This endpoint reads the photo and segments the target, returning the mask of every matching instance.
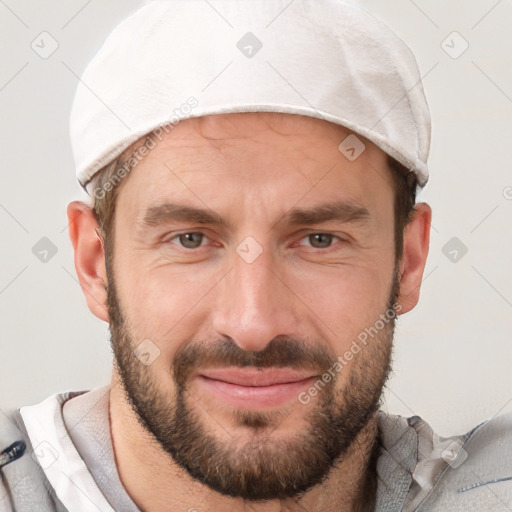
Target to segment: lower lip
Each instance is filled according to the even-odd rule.
[[[305,388],[311,385],[315,378],[313,377],[294,382],[264,386],[243,386],[201,376],[197,377],[203,387],[209,392],[222,401],[234,407],[251,410],[255,410],[279,406],[292,399],[296,399],[299,393]]]

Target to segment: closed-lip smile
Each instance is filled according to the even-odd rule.
[[[291,368],[270,368],[260,369],[253,367],[248,368],[232,367],[202,370],[197,373],[197,377],[202,387],[219,399],[237,408],[256,409],[281,405],[297,395],[303,388],[307,387],[317,377],[306,370],[295,370]]]

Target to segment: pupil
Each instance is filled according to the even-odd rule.
[[[180,241],[182,245],[188,248],[194,248],[199,246],[201,242],[201,238],[199,238],[199,240],[194,241],[193,238],[195,236],[201,237],[203,235],[200,233],[188,233],[180,235]]]
[[[330,245],[330,241],[332,240],[332,235],[326,234],[315,234],[311,236],[313,236],[313,240],[315,240],[315,242],[311,245],[318,247],[318,245],[322,246],[323,247]],[[319,242],[319,244],[316,244],[316,241],[320,241]],[[322,242],[322,238],[324,242],[323,244]]]

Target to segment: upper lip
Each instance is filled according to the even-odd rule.
[[[267,368],[263,369],[251,368],[234,368],[219,368],[200,371],[199,375],[212,379],[218,380],[233,384],[244,386],[267,386],[301,381],[314,376],[310,373],[303,371],[294,370],[290,368]]]

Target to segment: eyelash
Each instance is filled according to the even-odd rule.
[[[332,233],[328,232],[312,232],[303,236],[300,240],[306,239],[315,235],[326,235],[332,237],[332,242],[336,239],[340,242],[345,242],[347,241],[338,236]],[[201,232],[195,231],[189,231],[185,232],[182,232],[175,235],[171,238],[167,239],[164,243],[169,243],[176,239],[184,235],[191,234],[196,234],[201,235],[204,237],[201,241],[208,239],[207,235]],[[201,245],[195,248],[187,248],[181,245],[180,248],[188,252],[195,251],[205,246],[201,243]],[[329,247],[325,248],[317,248],[310,246],[309,247],[317,250],[326,252],[333,248],[334,242]]]

